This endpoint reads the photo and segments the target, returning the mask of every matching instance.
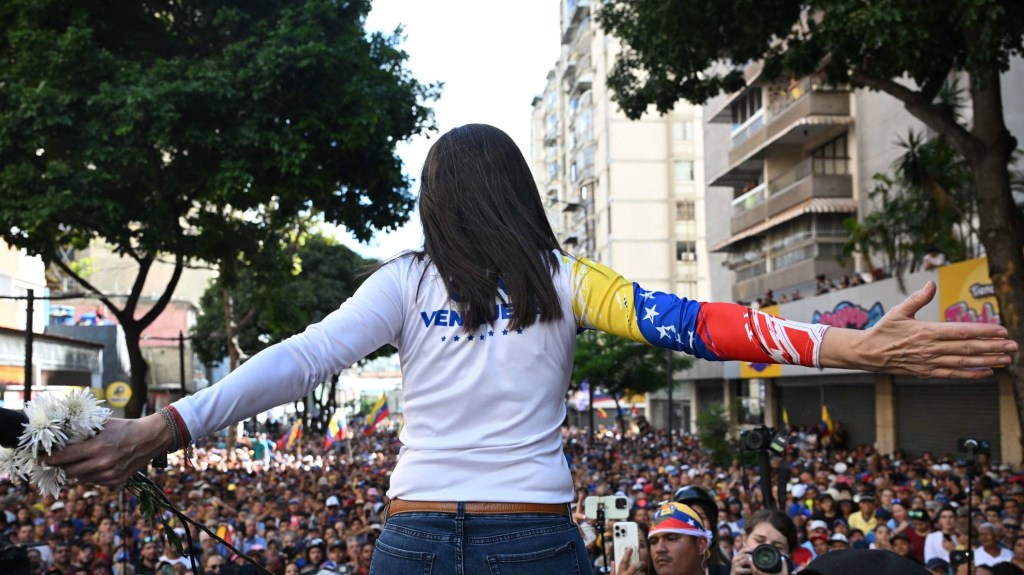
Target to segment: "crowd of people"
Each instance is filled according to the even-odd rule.
[[[818,556],[839,549],[888,549],[940,574],[955,573],[963,551],[973,550],[973,564],[987,568],[1000,564],[996,573],[1018,573],[1024,566],[1024,537],[1020,530],[1024,475],[981,454],[974,463],[943,454],[879,454],[869,446],[844,447],[820,441],[816,434],[794,432],[786,455],[773,457],[773,467],[788,466],[790,481],[774,488],[773,497],[786,522],[776,529],[779,518],[759,511],[767,507],[755,463],[716,465],[694,435],[667,435],[637,420],[623,434],[613,426],[596,430],[563,427],[565,453],[579,497],[574,514],[595,567],[616,563],[612,547],[612,521],[603,531],[585,511],[586,496],[616,496],[629,498],[629,519],[639,524],[642,573],[672,574],[672,549],[650,530],[658,514],[684,513],[664,506],[664,501],[682,500],[680,493],[707,493],[715,506],[698,510],[699,520],[713,534],[710,573],[753,573],[742,560],[755,543],[774,540],[798,569]],[[311,440],[287,450],[268,449],[273,444],[257,439],[235,449],[233,459],[216,439],[202,441],[189,461],[172,456],[166,469],[150,469],[150,475],[176,507],[207,526],[230,546],[195,528],[170,520],[167,527],[139,516],[139,501],[122,490],[76,484],[66,488],[59,499],[45,498],[27,486],[0,477],[2,500],[0,531],[4,546],[27,548],[32,575],[178,575],[191,572],[193,559],[203,574],[226,575],[260,572],[246,558],[275,574],[298,575],[323,572],[366,574],[385,515],[389,477],[400,447],[395,429],[384,426],[368,437],[358,433],[327,448]],[[699,509],[701,501],[687,501],[686,513]],[[766,538],[751,522],[771,530]],[[194,547],[188,547],[185,529],[190,529]]]

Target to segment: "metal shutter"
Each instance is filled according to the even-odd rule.
[[[824,393],[824,400],[833,423],[842,422],[848,434],[850,446],[875,443],[876,437],[876,412],[875,391],[873,384],[832,384],[827,383],[820,385],[779,385],[779,414],[777,421],[782,422],[781,409],[786,407],[791,425],[819,425],[821,420],[822,390]]]
[[[998,461],[1001,453],[998,383],[990,379],[979,382],[961,383],[895,378],[897,445],[911,455],[919,455],[928,450],[938,457],[944,454],[956,454],[956,441],[961,438],[985,439],[990,441],[992,459]]]

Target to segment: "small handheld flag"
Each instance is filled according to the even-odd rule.
[[[371,435],[378,424],[383,421],[389,416],[389,412],[386,394],[382,394],[381,397],[371,410],[370,414],[367,417],[367,427],[363,434],[368,436]]]

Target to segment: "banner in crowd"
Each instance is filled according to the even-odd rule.
[[[367,426],[364,432],[365,435],[371,435],[377,425],[388,417],[389,413],[386,393],[385,392],[371,410],[370,414],[366,417]]]

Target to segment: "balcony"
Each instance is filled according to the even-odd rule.
[[[832,256],[822,256],[802,260],[788,266],[758,275],[751,275],[741,280],[739,272],[733,287],[733,300],[738,301],[751,301],[764,295],[767,290],[781,291],[787,288],[809,281],[813,283],[813,278],[823,273],[830,277],[834,277],[850,271],[847,267],[840,266]]]
[[[562,43],[569,43],[572,39],[577,26],[590,15],[590,0],[567,0],[565,4],[565,14],[563,20]]]
[[[852,121],[850,115],[850,96],[848,92],[807,91],[799,99],[782,101],[785,105],[770,106],[765,110],[763,124],[757,121],[759,116],[753,118],[741,128],[742,132],[734,132],[733,146],[729,153],[729,171],[751,160],[763,158],[766,149],[774,144],[801,145],[820,138],[821,134],[827,132],[839,132]],[[727,173],[719,176],[716,181],[727,177]]]
[[[731,219],[731,237],[713,247],[711,251],[727,251],[730,246],[748,238],[759,236],[768,230],[805,214],[818,214],[837,213],[854,214],[858,210],[856,201],[848,197],[812,197],[796,205],[770,216],[766,215],[770,201],[759,205],[736,217]],[[750,221],[759,222],[752,225],[745,225]],[[811,179],[819,177],[813,175]]]
[[[821,168],[815,168],[815,158],[807,158],[785,173],[771,180],[768,184],[768,198],[766,204],[766,217],[771,217],[812,198],[852,198],[852,178],[849,174],[848,159],[831,159],[833,173],[825,174]]]

